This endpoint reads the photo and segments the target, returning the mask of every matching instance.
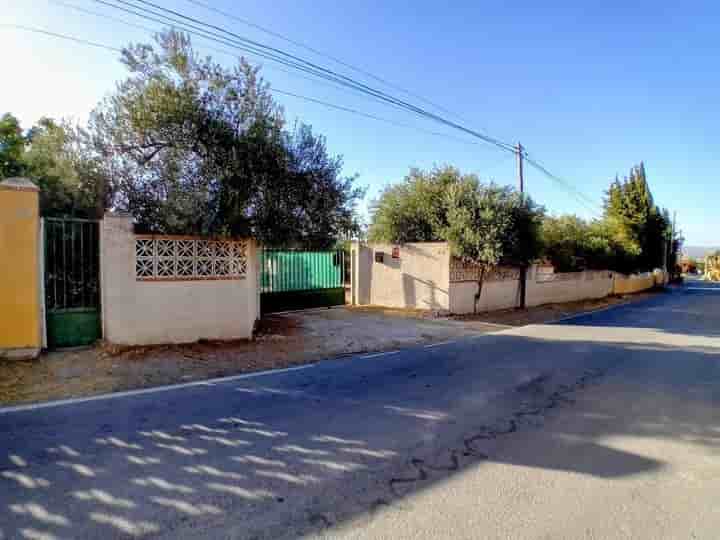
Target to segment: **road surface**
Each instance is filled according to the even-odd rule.
[[[303,370],[0,414],[0,538],[316,538],[649,538],[716,538],[720,525],[720,411],[720,289],[699,282],[649,300],[552,325],[538,325],[392,354],[324,362]]]

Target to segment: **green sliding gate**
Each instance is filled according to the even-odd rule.
[[[71,347],[91,344],[101,337],[100,308],[99,251],[99,225],[97,221],[73,219],[44,218],[44,279],[46,314],[47,342],[49,348]]]
[[[345,254],[344,250],[322,251],[314,251],[271,249],[262,249],[260,259],[261,310],[263,314],[281,311],[340,305],[345,304]]]

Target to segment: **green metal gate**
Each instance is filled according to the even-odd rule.
[[[100,308],[99,249],[99,225],[97,221],[73,219],[44,218],[44,249],[45,253],[44,284],[45,289],[47,341],[49,348],[71,347],[91,344],[101,337]]]
[[[261,313],[269,313],[290,310],[341,305],[345,304],[345,254],[344,250],[316,251],[274,249],[266,249],[261,250],[260,261]]]

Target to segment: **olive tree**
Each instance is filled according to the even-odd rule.
[[[440,236],[449,242],[453,255],[480,268],[477,292],[475,296],[475,312],[481,297],[484,279],[488,271],[502,263],[519,265],[523,270],[540,254],[539,228],[542,212],[529,197],[525,197],[513,189],[492,184],[485,185],[478,182],[463,182],[453,186],[448,190],[445,200],[447,223],[440,231]],[[521,307],[524,307],[524,279],[521,275]]]
[[[300,244],[322,247],[331,245],[339,235],[356,227],[355,204],[363,192],[354,186],[355,178],[342,176],[342,158],[329,155],[324,138],[313,133],[310,127],[301,123],[288,131],[282,109],[274,100],[268,84],[259,74],[259,69],[241,58],[231,69],[217,63],[210,57],[199,57],[186,34],[170,31],[158,34],[155,44],[135,44],[123,49],[122,61],[130,74],[91,116],[90,131],[99,154],[107,156],[108,175],[113,185],[113,207],[132,213],[139,228],[163,233],[251,235],[268,244]]]
[[[539,227],[543,212],[530,198],[522,195],[512,188],[482,183],[476,175],[463,175],[455,167],[443,167],[426,172],[413,169],[401,184],[386,189],[375,203],[369,236],[374,241],[402,242],[425,241],[447,241],[454,256],[479,267],[478,291],[475,297],[475,311],[482,293],[483,281],[489,270],[502,263],[526,266],[540,253]]]

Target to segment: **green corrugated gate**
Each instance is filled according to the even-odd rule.
[[[345,255],[344,250],[318,251],[262,249],[260,259],[261,310],[263,314],[281,311],[340,305],[345,304]]]
[[[48,348],[57,348],[78,346],[92,344],[101,337],[99,274],[99,239],[98,222],[89,220],[44,218],[44,231],[45,271],[44,280],[46,307],[46,320]]]

